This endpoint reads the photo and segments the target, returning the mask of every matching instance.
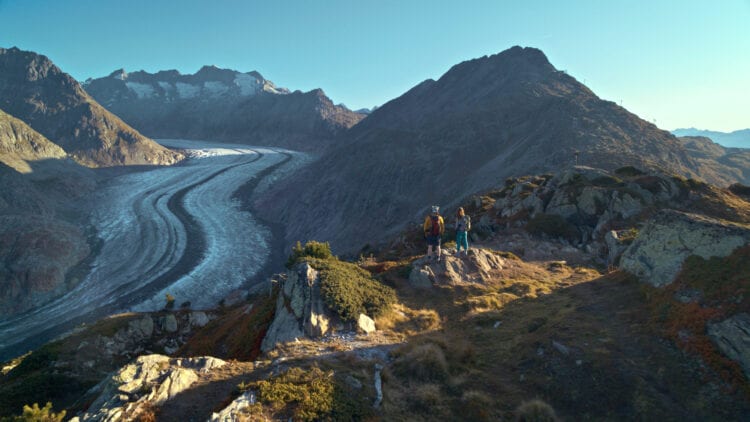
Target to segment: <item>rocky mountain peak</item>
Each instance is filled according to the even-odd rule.
[[[107,77],[116,79],[123,80],[127,79],[128,75],[128,74],[123,67],[119,69],[114,71]]]

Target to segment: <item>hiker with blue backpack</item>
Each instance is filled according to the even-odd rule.
[[[464,256],[467,256],[468,252],[468,233],[471,228],[471,220],[469,216],[465,214],[464,208],[460,207],[457,210],[455,227],[456,233],[456,241],[457,255],[461,255],[461,249],[463,246],[464,252]]]
[[[432,260],[441,261],[441,239],[444,232],[444,221],[442,217],[439,213],[439,206],[434,205],[431,210],[431,214],[426,217],[423,226],[424,235],[428,246],[427,257]]]

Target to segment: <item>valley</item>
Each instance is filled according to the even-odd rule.
[[[264,181],[305,161],[305,154],[281,150],[193,141],[162,140],[164,146],[185,151],[189,158],[181,165],[125,173],[108,179],[86,200],[91,222],[97,234],[99,246],[86,274],[71,291],[47,304],[0,322],[0,358],[7,358],[41,344],[78,324],[117,312],[155,310],[165,306],[167,293],[175,298],[176,305],[187,304],[196,309],[215,306],[218,301],[257,275],[269,256],[272,239],[270,230],[259,223],[233,194],[248,183],[255,189],[265,189]]]

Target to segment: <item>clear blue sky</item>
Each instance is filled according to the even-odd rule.
[[[695,1],[691,0],[657,1],[532,1],[301,0],[297,1],[187,0],[0,0],[0,46],[14,46],[46,55],[78,80],[104,76],[116,69],[157,71],[171,68],[192,74],[206,63],[242,71],[257,70],[277,85],[306,91],[320,86],[336,102],[343,102],[352,109],[380,105],[427,78],[437,78],[457,62],[499,52],[514,45],[531,46],[544,50],[552,64],[584,82],[602,98],[620,102],[628,109],[666,129],[691,126],[724,131],[750,127],[750,0]]]

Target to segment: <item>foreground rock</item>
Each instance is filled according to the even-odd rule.
[[[708,325],[708,333],[712,340],[721,351],[730,358],[738,362],[742,367],[747,378],[750,379],[750,316],[746,313],[742,313],[715,324]]]
[[[191,387],[199,378],[199,374],[224,366],[226,362],[212,357],[201,357],[182,359],[174,359],[161,355],[146,355],[138,357],[135,362],[124,367],[98,387],[102,392],[81,418],[73,420],[96,421],[143,420],[155,417],[154,413],[156,408]]]
[[[698,215],[669,210],[665,210],[649,221],[635,240],[622,255],[620,263],[621,268],[638,276],[648,283],[658,287],[670,284],[678,273],[685,259],[691,255],[697,255],[704,258],[728,256],[733,250],[750,242],[750,229],[739,225]]]
[[[470,283],[486,284],[493,279],[496,278],[505,265],[505,258],[485,249],[472,248],[466,256],[454,255],[456,250],[445,250],[440,263],[426,257],[416,260],[413,264],[409,279],[410,286],[417,288],[429,288],[435,285],[458,285]]]

